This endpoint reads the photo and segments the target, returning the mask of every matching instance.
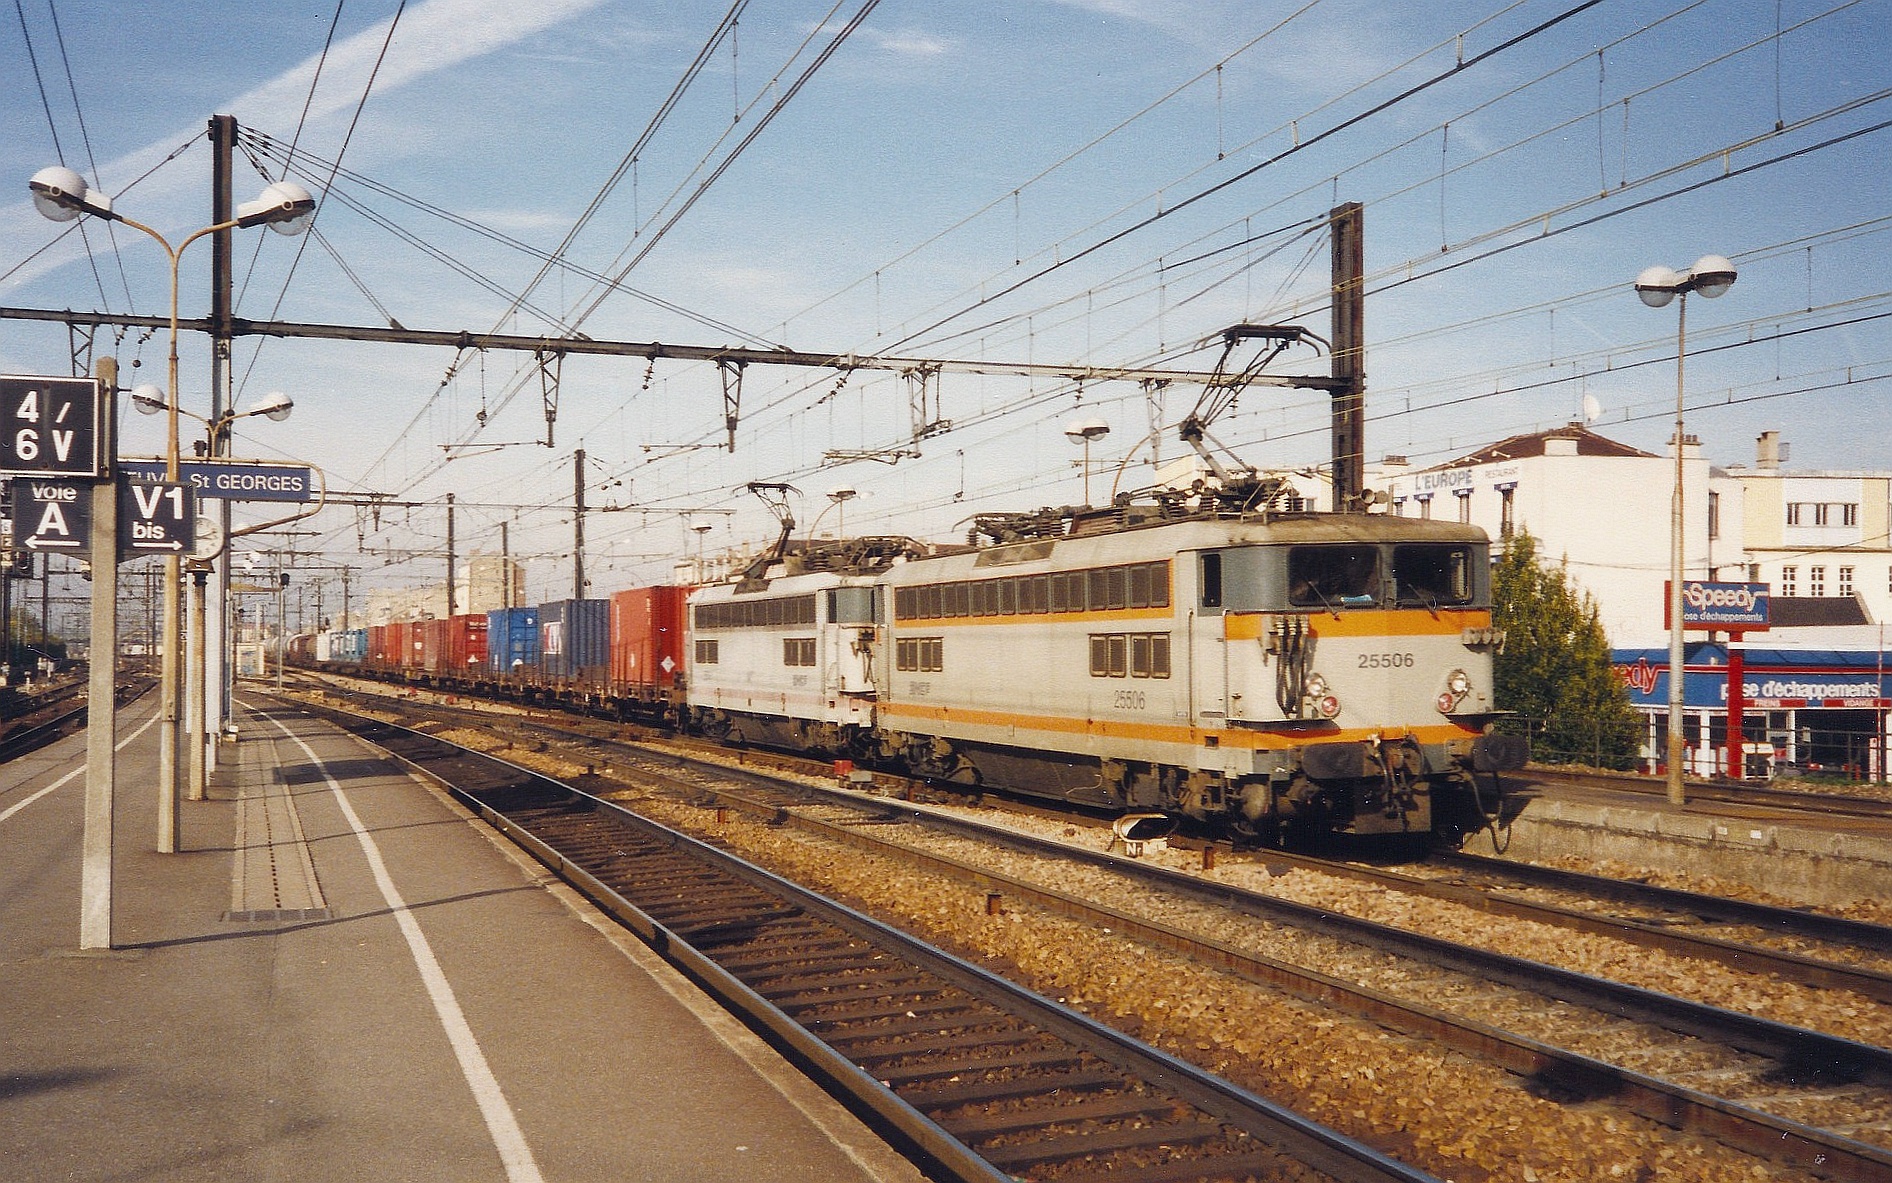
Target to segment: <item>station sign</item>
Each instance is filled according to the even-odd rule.
[[[237,461],[179,460],[179,479],[189,484],[199,498],[247,501],[307,502],[313,499],[315,487],[312,470],[307,466]],[[120,471],[135,480],[162,481],[167,467],[163,461],[120,460]]]
[[[24,550],[41,552],[90,553],[93,482],[54,478],[38,479],[30,478],[13,480],[11,512],[14,545]]]
[[[0,474],[16,476],[99,478],[107,474],[108,467],[102,423],[108,423],[103,385],[95,378],[79,378],[0,376]]]
[[[195,540],[196,498],[191,487],[183,483],[152,482],[127,479],[118,482],[118,547],[121,557],[131,558],[149,554],[181,555],[192,548]]]

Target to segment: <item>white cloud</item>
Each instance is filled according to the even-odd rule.
[[[378,22],[331,47],[325,60],[318,54],[218,106],[219,111],[235,115],[240,123],[286,132],[296,126],[309,102],[303,142],[315,152],[332,154],[371,77],[376,95],[389,92],[500,50],[598,7],[604,0],[428,0],[406,12],[390,43],[387,20]],[[195,225],[201,218],[203,178],[187,169],[159,170],[137,187],[135,215],[164,231],[172,220]],[[199,122],[99,166],[107,191],[122,191],[128,179],[151,173],[181,144],[202,138],[205,126]],[[47,225],[21,204],[0,211],[0,258],[23,258],[46,239]],[[22,284],[73,259],[81,247],[75,237],[14,273],[13,283]],[[320,68],[320,84],[311,100],[308,94]],[[131,202],[119,203],[131,214]]]
[[[952,50],[953,43],[936,35],[915,30],[903,30],[896,32],[882,32],[871,30],[862,30],[881,50],[898,55],[914,57],[932,57],[944,55]]]

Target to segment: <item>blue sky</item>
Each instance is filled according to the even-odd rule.
[[[0,306],[163,313],[169,297],[161,250],[126,228],[66,232],[32,212],[24,180],[62,159],[173,241],[208,221],[207,117],[223,112],[275,145],[298,145],[297,179],[324,196],[319,241],[248,231],[238,237],[239,315],[259,319],[535,334],[579,330],[594,338],[1009,362],[1209,368],[1218,331],[1242,320],[1328,329],[1325,213],[1340,200],[1366,205],[1369,451],[1435,464],[1505,435],[1563,424],[1594,400],[1597,431],[1657,452],[1668,437],[1674,397],[1675,309],[1646,310],[1627,286],[1641,268],[1727,254],[1742,274],[1726,298],[1690,301],[1689,426],[1718,464],[1750,463],[1756,434],[1782,429],[1797,469],[1884,469],[1892,297],[1892,0],[1665,3],[1248,4],[1099,0],[875,6],[773,117],[767,114],[863,7],[751,2],[616,186],[604,190],[731,5],[452,0],[197,5],[23,0],[0,30],[0,159],[18,184],[0,204]],[[764,540],[774,525],[744,483],[789,481],[805,524],[848,484],[847,528],[951,540],[972,512],[1079,501],[1068,419],[1098,414],[1114,428],[1093,454],[1133,476],[1152,453],[1136,441],[1189,412],[1196,394],[1177,387],[1154,409],[1136,384],[950,374],[925,408],[954,427],[915,443],[909,384],[893,374],[749,368],[734,452],[723,447],[721,378],[705,363],[568,358],[551,449],[530,358],[407,346],[245,339],[236,346],[237,404],[281,388],[298,401],[290,423],[244,423],[238,453],[317,463],[333,486],[431,504],[372,517],[336,509],[301,544],[393,583],[438,579],[446,493],[456,494],[458,550],[496,549],[499,522],[531,564],[532,597],[569,595],[572,449],[587,453],[588,520],[592,593],[661,579],[705,523],[711,548]],[[1325,396],[1256,386],[1212,430],[1253,464],[1294,469],[1327,459]],[[0,373],[63,373],[71,363],[63,326],[0,323]],[[162,380],[164,340],[100,336],[132,382]],[[185,335],[184,407],[208,410],[206,344]],[[182,314],[205,310],[209,249],[184,255]],[[510,307],[595,201],[597,207],[523,307]],[[130,417],[124,450],[157,450],[157,422]],[[600,298],[591,278],[641,256],[621,291]],[[1299,352],[1275,367],[1325,372],[1326,358]],[[239,201],[267,182],[240,158]],[[280,149],[257,154],[269,177],[282,175]]]

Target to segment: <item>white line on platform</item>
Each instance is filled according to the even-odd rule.
[[[83,763],[78,768],[69,772],[58,780],[0,812],[0,822],[4,822],[14,814],[53,792],[78,777],[84,774],[86,767]],[[149,720],[115,746],[114,751],[121,751],[157,722],[159,717],[155,715]]]
[[[542,1183],[542,1177],[516,1118],[423,932],[394,882],[375,841],[353,809],[340,784],[310,747],[275,719],[263,713],[263,717],[300,749],[320,772],[356,836],[383,897],[402,932],[437,1013],[512,1183]]]

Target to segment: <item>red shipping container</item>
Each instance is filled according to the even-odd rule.
[[[610,681],[617,692],[679,688],[683,672],[684,616],[686,599],[692,588],[674,585],[623,590],[613,594],[610,603]]]
[[[370,625],[367,630],[367,646],[366,663],[370,668],[381,669],[388,668],[388,625]]]
[[[418,652],[417,666],[426,672],[438,674],[443,672],[443,664],[447,658],[447,620],[436,618],[419,621],[413,626],[415,639],[414,646]]]
[[[394,670],[419,669],[420,660],[418,624],[414,622],[392,622],[387,627],[388,646],[387,657],[387,668]]]
[[[484,612],[454,616],[447,619],[446,664],[439,672],[462,676],[476,676],[484,673],[488,655],[488,617]]]

